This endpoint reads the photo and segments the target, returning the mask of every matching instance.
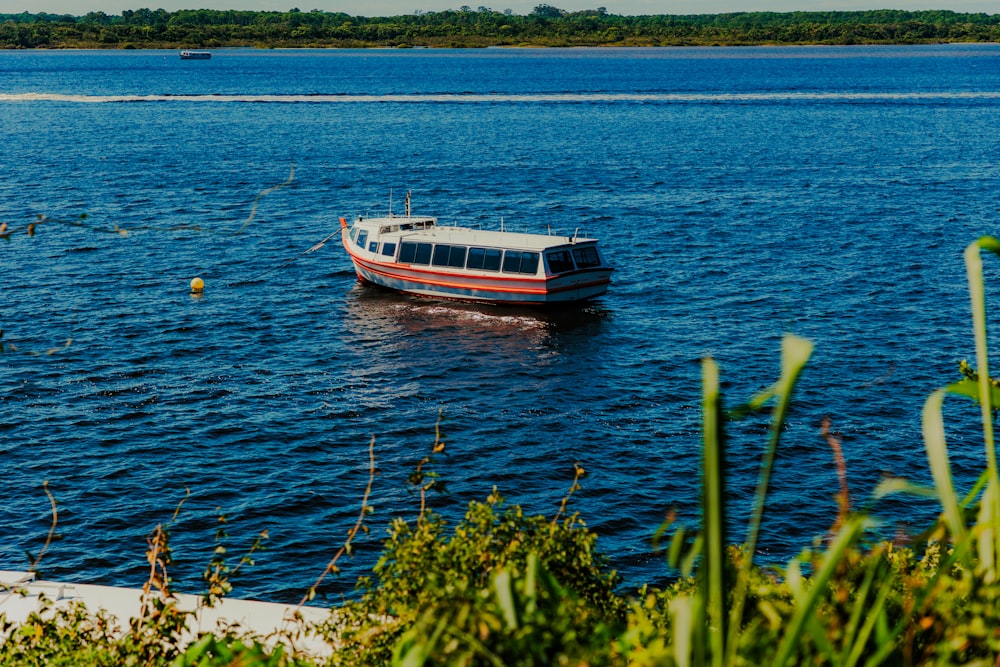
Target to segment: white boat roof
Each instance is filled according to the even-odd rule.
[[[559,235],[541,234],[482,229],[439,224],[437,219],[429,216],[398,216],[362,219],[354,224],[376,230],[388,226],[400,226],[400,229],[384,232],[382,236],[391,236],[406,240],[456,244],[540,251],[557,246],[596,243],[598,239]],[[433,222],[433,226],[423,229],[402,229],[406,224]]]

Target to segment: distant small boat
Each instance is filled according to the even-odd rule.
[[[358,278],[362,283],[373,284],[416,296],[503,305],[541,305],[587,301],[606,293],[613,270],[598,249],[596,239],[579,237],[494,231],[438,225],[435,217],[411,215],[408,193],[405,215],[376,218],[358,218],[351,226],[341,217],[342,242],[355,267]]]
[[[185,50],[180,52],[180,58],[186,60],[192,59],[197,60],[206,60],[211,58],[211,52],[205,51],[197,51]]]

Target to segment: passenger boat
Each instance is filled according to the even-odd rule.
[[[180,52],[180,58],[187,60],[193,59],[196,60],[206,60],[211,58],[211,52],[205,51],[197,51],[185,50]]]
[[[359,280],[363,283],[380,286],[416,296],[504,305],[539,305],[582,302],[603,295],[607,290],[613,270],[599,251],[597,239],[581,237],[485,230],[440,224],[435,217],[412,215],[407,193],[405,215],[397,216],[390,211],[386,217],[358,218],[349,226],[345,218],[340,218],[342,243],[353,263]]]

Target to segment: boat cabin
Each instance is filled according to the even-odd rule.
[[[350,226],[344,218],[340,218],[342,243],[354,266],[360,281],[417,296],[510,305],[537,305],[581,302],[605,294],[614,270],[599,253],[597,239],[514,232],[482,229],[438,224],[437,217],[411,216],[408,193],[405,215],[368,218],[361,216]]]
[[[350,232],[350,240],[357,249],[375,255],[371,259],[420,267],[433,267],[474,272],[509,274],[521,276],[548,276],[603,266],[595,240],[565,237],[478,230],[453,227],[438,227],[436,218],[383,218],[367,220],[359,217]]]

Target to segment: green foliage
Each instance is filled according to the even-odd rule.
[[[442,599],[428,606],[411,628],[404,633],[393,649],[392,664],[402,667],[415,667],[421,665],[470,665],[524,667],[535,665],[593,665],[610,664],[609,648],[617,631],[615,623],[578,597],[572,589],[561,586],[557,579],[541,565],[537,554],[529,553],[522,572],[512,565],[504,567],[494,573],[486,587],[465,589],[461,594]]]
[[[82,17],[42,13],[0,14],[0,48],[120,47],[159,48],[239,46],[328,47],[400,46],[471,47],[514,45],[557,46],[610,45],[654,46],[679,45],[926,43],[946,41],[999,41],[1000,25],[995,15],[938,10],[918,11],[891,10],[804,12],[742,12],[723,14],[618,16],[602,8],[571,12],[542,3],[526,16],[479,7],[387,17],[350,16],[342,12],[298,11],[181,10],[173,12],[157,9],[124,10],[120,15],[91,12]]]
[[[0,617],[0,636],[7,636],[0,644],[0,667],[118,667],[134,665],[168,665],[172,667],[219,667],[241,665],[268,667],[304,667],[313,663],[304,659],[288,656],[280,645],[272,650],[253,640],[248,642],[233,636],[217,637],[211,634],[201,635],[183,650],[163,651],[158,639],[167,626],[176,629],[174,622],[179,616],[175,615],[169,623],[161,616],[154,627],[158,627],[157,633],[138,636],[130,634],[122,635],[116,621],[103,612],[92,614],[79,603],[58,607],[45,600],[42,609],[17,627]]]
[[[280,645],[272,652],[258,642],[253,640],[249,645],[238,639],[221,639],[206,633],[197,641],[192,643],[183,654],[179,655],[170,663],[170,667],[233,667],[237,666],[272,667],[291,667],[299,665],[305,666],[311,663],[285,655],[285,650]]]
[[[228,535],[225,529],[227,521],[225,515],[219,514],[217,518],[216,545],[211,559],[203,575],[205,586],[202,600],[205,606],[212,607],[226,595],[232,591],[231,579],[245,565],[252,566],[254,553],[264,548],[263,543],[268,537],[268,532],[263,530],[253,542],[247,552],[233,568],[229,566],[226,559],[228,551],[225,545]]]
[[[55,609],[49,601],[43,601],[42,609],[36,613],[32,613],[25,622],[17,626],[0,616],[0,637],[6,636],[6,640],[0,641],[0,667],[35,667],[89,665],[100,667],[118,665],[119,654],[115,649],[115,622],[104,614],[92,615],[80,604]]]
[[[559,587],[546,589],[551,597],[555,591],[571,591],[574,600],[565,603],[586,609],[591,618],[614,620],[624,615],[625,603],[614,591],[618,579],[616,573],[605,571],[607,559],[596,550],[596,535],[588,530],[576,514],[554,522],[542,516],[526,516],[519,505],[507,506],[496,490],[483,502],[471,502],[463,518],[450,534],[442,517],[429,511],[412,523],[397,517],[392,523],[381,557],[373,569],[376,580],[364,576],[358,581],[363,597],[341,609],[347,627],[334,639],[345,647],[339,654],[340,664],[389,664],[395,642],[432,608],[440,608],[440,613],[466,619],[471,612],[489,615],[496,612],[495,580],[502,572],[507,581],[521,581],[532,571],[534,580],[559,581]],[[528,567],[533,558],[547,574],[540,576],[538,566]],[[546,598],[547,603],[562,604],[561,600]]]

